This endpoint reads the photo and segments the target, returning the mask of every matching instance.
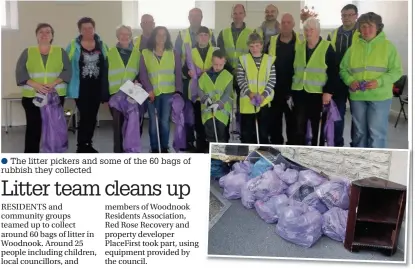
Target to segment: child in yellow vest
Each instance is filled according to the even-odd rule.
[[[227,143],[228,141],[227,126],[229,122],[232,109],[233,76],[231,73],[224,69],[226,62],[225,54],[219,50],[215,50],[212,55],[212,68],[203,74],[199,79],[199,85],[198,94],[201,100],[201,114],[202,122],[204,126],[206,135],[206,140],[209,142],[214,142]]]

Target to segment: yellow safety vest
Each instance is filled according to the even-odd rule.
[[[327,81],[327,74],[326,72],[327,66],[325,62],[326,54],[327,50],[330,46],[330,42],[326,40],[321,40],[319,44],[313,53],[307,64],[306,63],[306,41],[299,45],[296,51],[294,63],[294,75],[293,79],[292,88],[294,90],[300,91],[304,89],[309,93],[323,93],[323,87]]]
[[[190,29],[189,28],[180,31],[180,35],[182,40],[182,51],[181,55],[182,65],[184,65],[185,61],[185,45],[186,43],[190,45],[190,48],[192,48],[192,42],[190,33]],[[213,34],[212,30],[208,30],[210,31],[210,36],[211,38]],[[210,37],[209,41],[209,45],[212,46],[211,39]]]
[[[245,54],[249,53],[249,49],[247,43],[249,36],[253,31],[252,29],[246,28],[242,30],[237,39],[235,43],[234,40],[231,28],[227,28],[223,30],[222,35],[224,42],[225,50],[227,55],[227,59],[232,66],[233,68],[237,68],[239,61],[238,62],[239,57]]]
[[[336,51],[336,44],[338,29],[335,29],[335,30],[330,33],[329,32],[330,42],[331,44],[335,51]],[[352,44],[358,41],[360,36],[360,32],[357,30],[355,30],[352,37]]]
[[[357,81],[368,81],[377,79],[388,71],[388,54],[390,43],[387,39],[382,42],[378,42],[374,45],[372,45],[363,40],[358,40],[349,48],[350,52],[350,58],[349,71]],[[384,100],[392,98],[392,84],[388,85],[384,85],[373,90],[350,92],[350,98],[353,100]]]
[[[114,47],[109,50],[108,57],[109,68],[108,72],[109,90],[110,95],[114,94],[119,91],[120,87],[128,80],[133,81],[139,72],[139,58],[140,53],[135,49],[133,49],[129,59],[127,65],[125,66],[117,48],[118,47]]]
[[[264,91],[269,79],[272,66],[275,60],[275,57],[264,53],[262,59],[259,70],[251,54],[246,54],[240,57],[240,62],[242,66],[245,71],[248,82],[249,89],[252,93],[261,95]],[[252,114],[256,112],[259,112],[260,108],[255,108],[251,103],[250,99],[248,95],[240,95],[240,114]],[[274,98],[274,91],[272,94],[268,96],[261,105],[261,107],[269,104]]]
[[[137,37],[134,39],[134,49],[135,49],[139,50],[140,48],[142,36],[141,35]]]
[[[62,48],[55,46],[51,46],[48,56],[47,60],[46,65],[44,65],[41,54],[38,47],[28,47],[28,57],[26,63],[26,67],[30,77],[30,79],[38,83],[43,84],[52,83],[57,80],[60,74],[63,70]],[[31,98],[35,97],[36,93],[35,89],[25,84],[22,88],[23,92],[21,96]],[[55,88],[59,96],[66,96],[67,84],[63,82],[55,86]]]
[[[233,83],[233,77],[231,73],[224,69],[219,75],[214,84],[209,76],[205,73],[200,77],[199,82],[199,86],[202,91],[210,97],[213,102],[220,101],[221,97],[225,91],[228,85]],[[231,99],[224,102],[224,109],[217,110],[214,117],[225,125],[227,125],[232,111]],[[213,117],[211,109],[209,109],[207,105],[201,104],[202,123],[205,124],[205,122]],[[228,97],[231,98],[231,96]]]
[[[174,54],[172,50],[165,50],[162,56],[160,62],[153,52],[148,49],[144,49],[142,52],[143,57],[150,81],[153,87],[155,96],[162,94],[171,93],[175,92],[175,58]]]
[[[271,36],[270,41],[269,47],[268,50],[268,54],[277,57],[276,53],[277,45],[276,47],[279,36],[279,33],[278,35]],[[303,41],[300,38],[299,34],[297,33],[295,33],[296,38],[295,47],[299,46]]]
[[[209,46],[205,61],[203,61],[197,48],[193,48],[192,51],[192,61],[202,72],[206,72],[208,70],[212,67],[212,55],[215,50],[215,48],[211,46]],[[191,92],[192,78],[189,83],[189,87],[188,96],[189,100],[191,100]],[[197,100],[200,100],[200,98],[197,98]]]

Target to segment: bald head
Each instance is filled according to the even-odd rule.
[[[234,23],[238,25],[243,23],[244,20],[246,15],[245,9],[244,5],[240,4],[236,4],[233,8],[232,13],[232,18]]]
[[[197,28],[201,26],[201,23],[203,18],[203,14],[201,9],[199,8],[194,8],[190,10],[189,13],[188,20],[189,18],[190,27],[195,28]]]
[[[275,5],[271,4],[267,6],[265,10],[265,20],[268,21],[273,21],[277,20],[278,14],[278,9]]]
[[[295,24],[294,18],[291,14],[287,13],[285,13],[281,18],[281,33],[286,34],[288,34],[292,32],[294,28]]]
[[[145,36],[149,36],[154,28],[155,26],[155,24],[153,16],[149,14],[144,14],[141,18],[141,20],[140,25],[143,31],[143,33]]]

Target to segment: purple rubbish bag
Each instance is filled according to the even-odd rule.
[[[227,174],[222,176],[221,178],[220,176],[219,182],[219,186],[223,188],[224,187],[224,183],[227,178],[235,174],[237,174],[233,171],[232,171],[228,173]]]
[[[328,209],[326,205],[322,202],[316,193],[317,192],[314,192],[310,194],[303,199],[302,202],[312,207],[317,210],[322,214],[323,214],[328,211]]]
[[[334,143],[334,134],[335,122],[336,122],[342,119],[341,118],[340,114],[334,101],[331,101],[329,105],[328,105],[326,109],[327,113],[327,118],[324,127],[324,134],[327,144],[327,146],[335,146]]]
[[[303,201],[303,199],[315,191],[315,188],[307,185],[306,184],[302,184],[298,181],[291,185],[290,185],[286,191],[286,193],[288,197],[297,201]]]
[[[124,120],[122,128],[123,144],[123,148],[125,153],[139,153],[141,150],[140,124],[140,109],[138,103],[132,103],[128,100],[129,96],[122,91],[118,91],[118,92],[111,96],[109,102],[108,101],[109,106],[121,112],[124,116]]]
[[[254,208],[254,204],[256,200],[255,195],[255,188],[258,183],[258,181],[260,178],[261,177],[257,177],[251,179],[244,184],[241,189],[241,202],[244,207],[248,209],[250,209]]]
[[[303,185],[311,186],[312,187],[316,187],[327,181],[327,179],[314,171],[310,170],[304,170],[299,172],[298,181]]]
[[[306,145],[310,145],[312,144],[312,140],[313,136],[312,131],[311,121],[309,119],[307,122],[306,137],[305,136],[306,144]]]
[[[171,116],[172,120],[175,125],[173,145],[173,147],[176,152],[180,152],[180,149],[182,149],[186,148],[186,136],[185,127],[184,112],[185,102],[183,98],[178,94],[174,94],[176,95],[173,95],[171,100],[172,104],[172,112]]]
[[[41,144],[41,153],[63,153],[67,151],[68,147],[68,133],[66,120],[63,108],[60,103],[60,99],[58,94],[55,90],[48,93],[47,96],[47,104],[40,108],[41,115],[42,121]]]
[[[322,229],[323,217],[318,211],[311,208],[307,206],[288,206],[284,207],[279,217],[278,222],[276,226],[276,233],[284,239],[294,244],[308,248],[312,246],[321,238],[322,234]]]
[[[270,197],[280,194],[284,193],[288,186],[282,181],[281,181],[273,170],[270,170],[265,172],[261,175],[253,188],[255,197],[256,201],[257,200],[267,201]]]
[[[337,207],[333,207],[323,215],[323,221],[322,230],[323,234],[332,239],[337,241],[344,242],[345,238],[346,229],[347,225],[348,211]]]
[[[273,169],[276,174],[280,177],[285,171],[286,167],[284,163],[280,163],[280,164],[275,165]]]
[[[255,208],[258,214],[265,222],[270,224],[272,223],[276,223],[278,220],[277,211],[277,207],[288,202],[288,198],[285,194],[281,194],[272,197],[267,201],[266,202],[259,200],[258,199],[255,203]]]
[[[236,162],[232,167],[232,171],[234,171],[238,173],[245,173],[249,174],[250,173],[253,166],[251,162],[247,161]]]
[[[324,183],[317,188],[316,189],[316,193],[323,203],[330,209],[334,207],[338,207],[345,210],[349,209],[349,194],[350,182],[347,180],[338,179],[334,179]]]
[[[233,173],[226,178],[223,183],[223,189],[224,187],[223,195],[225,198],[230,200],[235,199],[239,199],[241,198],[241,194],[242,188],[244,185],[249,179],[249,178],[248,174],[244,173]]]
[[[185,125],[191,127],[194,125],[194,114],[193,105],[191,101],[190,100],[186,100],[185,102],[184,111],[184,115]]]
[[[299,172],[297,170],[288,168],[280,175],[280,179],[286,183],[290,185],[293,184],[297,181],[299,176]]]

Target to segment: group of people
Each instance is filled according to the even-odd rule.
[[[187,146],[182,151],[205,153],[210,142],[226,142],[230,141],[231,121],[238,126],[241,143],[307,145],[307,126],[311,127],[312,134],[311,145],[325,145],[326,138],[320,134],[320,120],[325,118],[324,106],[334,102],[341,117],[334,125],[334,146],[344,146],[343,132],[346,104],[349,99],[352,118],[352,147],[383,148],[387,146],[388,117],[391,104],[393,83],[402,76],[401,60],[394,45],[385,37],[381,16],[371,12],[358,16],[357,7],[349,3],[340,11],[343,25],[333,31],[326,39],[322,38],[318,19],[312,16],[303,21],[304,35],[294,32],[295,20],[291,14],[284,14],[278,22],[278,8],[273,5],[267,6],[265,20],[259,28],[249,29],[244,21],[246,14],[245,7],[239,3],[232,8],[232,25],[220,32],[216,42],[213,31],[202,25],[203,13],[196,7],[189,12],[190,27],[180,32],[174,45],[167,27],[155,25],[153,17],[147,14],[141,17],[142,34],[134,39],[131,27],[123,25],[116,29],[117,44],[110,49],[95,31],[95,21],[91,18],[83,18],[78,21],[79,36],[75,37],[65,49],[52,45],[54,34],[52,26],[46,23],[39,24],[36,29],[38,45],[24,50],[17,63],[16,72],[17,85],[23,88],[22,102],[26,115],[25,153],[38,153],[42,132],[42,120],[39,107],[34,104],[36,93],[46,94],[54,89],[59,95],[63,108],[65,97],[75,99],[80,116],[77,137],[77,153],[98,153],[93,146],[93,138],[99,107],[117,93],[122,85],[128,80],[141,85],[148,94],[148,98],[139,108],[141,119],[136,123],[140,125],[139,138],[143,132],[143,116],[147,111],[149,118],[149,130],[151,153],[169,153],[170,119],[172,110],[171,99],[177,95],[184,99],[185,107],[186,137]],[[111,107],[114,127],[114,153],[124,152],[122,124],[125,119],[121,112]],[[283,117],[286,124],[286,142],[283,133]],[[234,105],[238,114],[233,117]]]

